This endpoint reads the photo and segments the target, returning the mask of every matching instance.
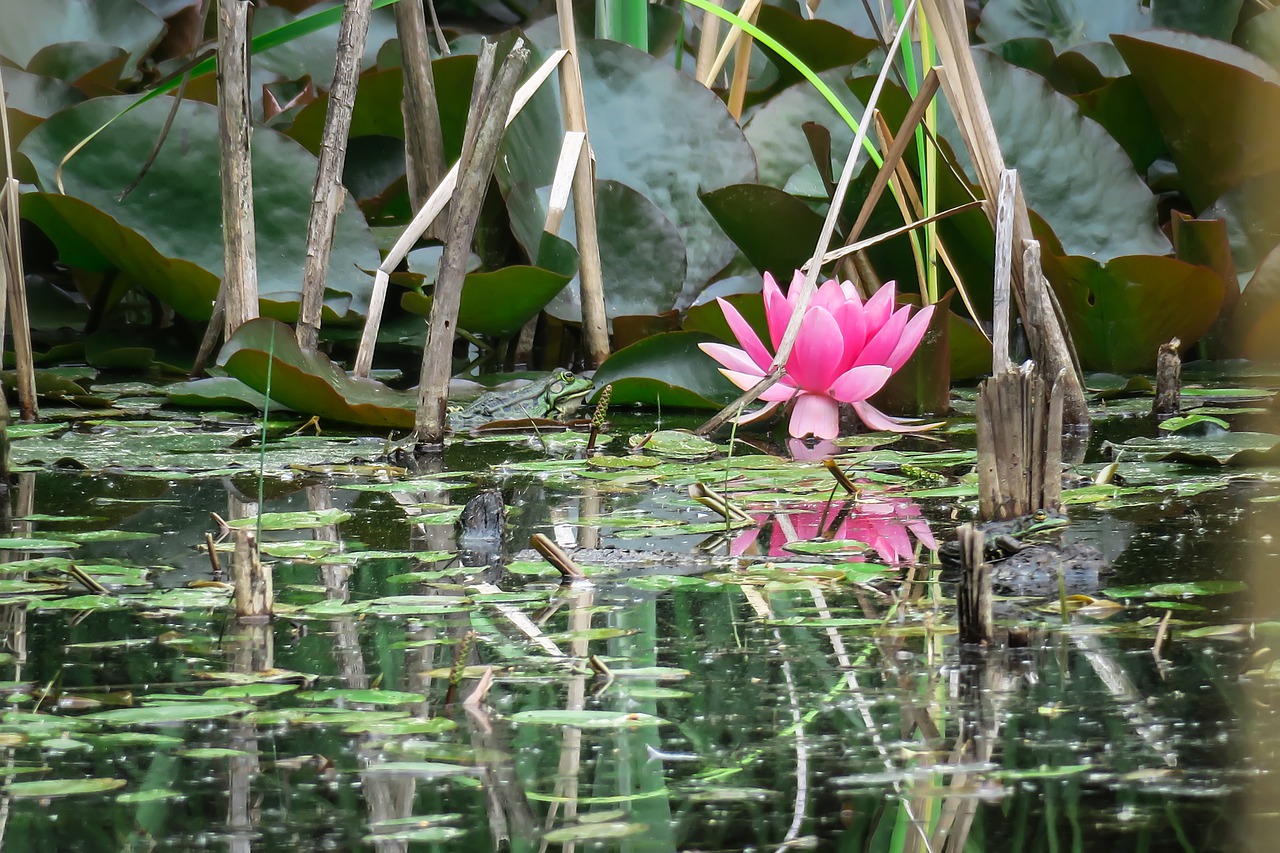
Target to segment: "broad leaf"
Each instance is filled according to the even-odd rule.
[[[1044,269],[1060,302],[1084,368],[1117,372],[1152,371],[1158,346],[1177,336],[1186,348],[1199,339],[1215,321],[1223,301],[1223,282],[1212,270],[1167,257],[1137,256],[1117,258],[1104,265],[1088,258],[1044,255]]]
[[[691,332],[673,332],[647,338],[612,354],[593,376],[597,388],[609,384],[614,385],[611,399],[614,404],[639,403],[669,407],[705,409],[716,408],[734,398],[736,389],[720,374],[714,361],[696,348],[698,343],[715,339],[708,335]]]
[[[1257,177],[1280,170],[1280,154],[1274,142],[1280,134],[1280,72],[1241,48],[1213,40],[1177,32],[1154,31],[1135,36],[1118,36],[1114,39],[1150,104],[1178,168],[1184,191],[1197,210],[1204,210],[1227,191]]]
[[[222,348],[219,363],[232,376],[293,410],[345,422],[372,426],[405,428],[413,426],[416,394],[394,390],[375,380],[353,378],[320,352],[300,350],[291,328],[274,320],[261,318],[243,324]]]
[[[28,136],[19,151],[30,160],[42,191],[24,210],[64,250],[83,242],[183,315],[195,319],[208,318],[223,269],[218,137],[216,108],[187,100],[179,109],[169,139],[144,179],[122,202],[116,195],[135,179],[169,112],[169,103],[158,98],[122,116],[67,164],[62,176],[67,195],[58,195],[55,173],[65,152],[133,100],[124,96],[91,100],[55,115]],[[291,140],[273,131],[260,128],[253,137],[258,283],[264,310],[288,320],[296,316],[305,251],[305,239],[316,160]],[[329,316],[352,319],[365,313],[372,279],[361,270],[374,268],[380,263],[372,235],[354,203],[349,201],[339,216],[329,271],[327,307]]]
[[[25,67],[39,50],[49,45],[70,42],[87,42],[121,47],[133,56],[135,63],[160,37],[165,26],[161,19],[135,0],[46,0],[36,9],[26,0],[0,0],[0,19],[5,23],[0,29],[0,55],[20,67]]]
[[[804,265],[811,257],[822,227],[823,217],[814,212],[807,204],[782,190],[760,184],[740,184],[701,194],[702,201],[720,225],[759,272],[771,272],[779,282],[789,282],[793,271]]]
[[[502,338],[512,338],[530,318],[534,318],[569,281],[569,277],[536,267],[520,265],[502,268],[493,272],[478,272],[467,275],[464,282],[459,309],[458,326],[471,332]],[[425,317],[429,316],[432,298],[415,291],[408,291],[401,298],[401,306],[407,310]]]
[[[578,45],[592,146],[597,158],[597,177],[628,185],[656,204],[678,229],[687,249],[687,269],[676,307],[682,309],[733,256],[734,249],[697,197],[697,192],[755,179],[755,158],[738,125],[715,94],[662,61],[615,41],[580,40]],[[506,132],[497,178],[506,193],[518,182],[536,188],[550,185],[563,137],[556,96],[546,86]]]
[[[1089,256],[1103,262],[1122,255],[1168,253],[1169,243],[1157,227],[1156,199],[1138,176],[1128,155],[1098,124],[1084,117],[1072,100],[1053,90],[1043,78],[1013,66],[988,51],[975,50],[973,54],[1008,166],[1019,170],[1019,179],[1028,204],[1044,217],[1068,254]]]

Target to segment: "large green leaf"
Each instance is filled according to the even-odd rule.
[[[805,203],[782,190],[759,184],[742,184],[729,186],[703,194],[702,200],[717,221],[757,270],[771,272],[781,283],[789,282],[792,274],[809,260],[822,228],[823,219]]]
[[[28,73],[17,69],[4,68],[3,77],[11,137],[15,145],[19,144],[30,131],[51,115],[82,100],[83,95],[63,81],[55,78]]]
[[[1036,37],[1049,39],[1059,53],[1084,42],[1105,42],[1113,34],[1162,27],[1185,30],[1224,40],[1230,40],[1244,0],[1080,0],[991,0],[982,9],[977,34],[982,41],[995,43],[1015,38]]]
[[[187,101],[179,109],[166,145],[138,187],[121,202],[115,196],[134,180],[169,111],[169,103],[158,98],[121,117],[69,162],[62,176],[68,195],[55,195],[57,165],[72,146],[117,113],[132,99],[114,96],[85,102],[55,115],[29,135],[19,150],[32,163],[43,195],[24,213],[49,233],[61,250],[73,255],[81,241],[186,317],[207,319],[223,269],[217,116],[213,106]],[[253,136],[255,206],[258,252],[258,283],[264,311],[286,319],[295,318],[305,256],[305,237],[316,162],[300,145],[274,131],[258,129]],[[372,234],[353,201],[348,201],[339,217],[330,263],[326,304],[330,318],[355,319],[366,311],[372,278],[361,270],[374,268],[380,262]]]
[[[570,277],[536,267],[522,265],[507,267],[496,271],[471,273],[465,277],[459,310],[458,326],[471,332],[505,339],[514,336],[528,320],[534,317],[569,282]],[[407,310],[425,317],[430,313],[431,297],[410,290],[401,297],[401,306]]]
[[[219,362],[226,372],[251,388],[296,411],[348,423],[382,427],[404,428],[413,426],[417,394],[394,390],[374,380],[353,378],[320,352],[300,350],[291,328],[275,320],[261,318],[243,324],[222,347]]]
[[[607,316],[652,315],[670,311],[676,303],[686,276],[687,251],[680,232],[659,206],[637,190],[617,181],[596,180],[597,232],[604,284]],[[526,184],[513,186],[507,197],[513,232],[532,258],[540,253],[546,233],[542,230],[546,215],[546,189],[535,194]],[[581,322],[580,286],[575,273],[572,283],[557,294],[546,307],[547,312],[561,320]],[[571,205],[561,225],[560,234],[576,236],[576,219]]]
[[[39,50],[49,45],[68,42],[99,43],[123,48],[137,60],[160,38],[165,25],[161,19],[135,0],[44,0],[37,8],[27,0],[0,0],[0,19],[5,23],[0,28],[0,55],[23,68]]]
[[[878,40],[859,36],[834,22],[818,19],[804,19],[799,15],[777,6],[765,5],[760,8],[756,21],[757,26],[775,39],[812,70],[823,71],[856,63],[868,55],[878,44]],[[788,86],[803,79],[800,71],[761,45],[763,52],[777,67],[780,77]]]
[[[1242,355],[1259,360],[1280,360],[1280,246],[1270,252],[1258,266],[1243,293],[1239,306],[1232,319],[1230,340],[1236,345],[1232,348]]]
[[[1075,103],[1051,88],[1043,78],[1007,63],[987,50],[974,50],[973,56],[1009,168],[1016,168],[1027,201],[1052,228],[1068,254],[1089,256],[1103,262],[1122,255],[1163,254],[1171,249],[1168,241],[1157,227],[1156,199],[1138,176],[1128,155],[1099,125],[1083,116]]]
[[[774,97],[752,114],[743,130],[756,156],[759,172],[759,182],[782,189],[801,170],[813,169],[813,160],[802,126],[807,122],[815,122],[827,128],[831,135],[831,150],[838,152],[842,162],[853,141],[853,132],[827,101],[806,81],[795,85]],[[833,69],[819,75],[852,114],[860,115],[863,107],[845,84],[848,69]],[[703,187],[704,192],[713,188]]]
[[[1045,271],[1057,295],[1084,368],[1117,372],[1152,371],[1158,346],[1176,336],[1188,347],[1207,331],[1216,319],[1223,300],[1223,283],[1211,269],[1160,256],[1135,256],[1116,258],[1104,265],[1085,257],[1062,257],[1046,253],[1044,260]]]
[[[755,179],[755,158],[738,125],[715,94],[665,63],[621,43],[593,40],[578,41],[591,144],[597,157],[597,177],[626,184],[652,201],[678,229],[687,249],[687,267],[677,306],[682,309],[733,256],[734,249],[698,198],[698,192]],[[545,87],[507,131],[497,176],[506,194],[518,182],[536,188],[550,185],[563,138],[558,100],[550,87]]]
[[[1221,42],[1184,33],[1154,31],[1135,36],[1116,36],[1114,40],[1129,65],[1157,119],[1179,171],[1184,190],[1197,210],[1203,210],[1225,193],[1256,177],[1280,170],[1280,150],[1275,143],[1280,134],[1280,72],[1247,51]]]
[[[720,374],[714,361],[696,348],[698,343],[716,340],[710,335],[693,332],[671,332],[646,338],[611,355],[592,377],[598,388],[611,384],[613,388],[611,399],[614,404],[635,403],[681,408],[714,409],[733,399],[737,389]]]

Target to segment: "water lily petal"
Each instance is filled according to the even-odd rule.
[[[801,438],[810,434],[822,439],[831,439],[837,437],[839,429],[838,405],[835,400],[824,394],[801,393],[796,401],[791,417],[788,430],[792,437]]]
[[[840,328],[844,349],[842,361],[838,371],[842,373],[854,365],[866,342],[866,323],[864,309],[860,302],[846,301],[833,314]]]
[[[771,274],[765,272],[763,282],[763,295],[766,319],[772,344],[775,352],[779,344],[792,314],[792,306],[787,297],[782,294]]]
[[[862,422],[870,429],[880,431],[905,432],[918,432],[936,428],[940,423],[925,424],[916,422],[906,421],[890,417],[864,401],[856,401],[852,403],[854,410]]]
[[[835,380],[830,387],[830,395],[839,401],[854,403],[863,401],[880,390],[892,374],[890,369],[882,365],[865,365],[851,368]]]
[[[797,393],[797,389],[787,381],[785,376],[761,394],[759,399],[769,402],[782,402],[790,399]],[[720,372],[741,389],[748,390],[760,381],[764,375],[721,368]]]
[[[837,308],[846,302],[845,296],[838,282],[833,279],[820,284],[816,289],[810,307],[819,306],[834,314]]]
[[[772,356],[761,342],[753,327],[742,316],[733,305],[723,298],[716,298],[728,325],[745,352],[763,370],[767,370],[772,362]]]
[[[866,302],[864,307],[868,336],[872,336],[877,331],[887,322],[893,311],[895,296],[895,283],[891,281],[886,283]]]
[[[896,372],[912,355],[926,332],[934,311],[935,305],[928,305],[918,312],[905,326],[892,352],[887,358],[884,363]]]
[[[698,348],[728,369],[757,376],[757,380],[764,375],[766,367],[760,367],[744,350],[725,344],[708,342],[698,344]]]
[[[852,281],[847,280],[840,282],[841,289],[847,301],[856,303],[859,307],[863,306],[859,291]]]
[[[889,357],[893,354],[902,337],[904,329],[908,322],[909,307],[905,306],[892,314],[882,326],[872,334],[855,360],[854,365],[875,364],[887,365]]]
[[[825,394],[837,376],[844,352],[844,346],[840,327],[830,312],[821,307],[813,307],[805,314],[795,345],[786,365],[786,372],[795,382],[798,387],[812,392]]]

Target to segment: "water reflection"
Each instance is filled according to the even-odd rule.
[[[798,505],[772,513],[752,513],[759,526],[741,533],[731,542],[731,555],[762,552],[768,556],[793,555],[786,545],[813,540],[854,540],[868,545],[885,564],[896,565],[915,560],[916,542],[930,550],[937,550],[937,542],[918,504],[910,499],[880,496],[874,499],[852,499]]]

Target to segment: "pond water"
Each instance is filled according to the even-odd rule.
[[[1274,592],[1247,576],[1251,544],[1276,566],[1278,548],[1260,525],[1280,491],[1272,468],[1188,464],[1218,446],[1213,435],[1184,441],[1185,457],[1162,460],[1139,440],[1120,458],[1121,483],[1070,490],[1071,538],[1098,545],[1113,567],[1077,599],[1014,598],[1000,604],[999,620],[1024,628],[1026,647],[982,652],[955,645],[953,587],[928,548],[972,514],[972,434],[962,427],[947,436],[844,448],[839,462],[864,492],[844,498],[821,463],[782,460],[745,445],[707,456],[666,434],[634,454],[625,438],[653,425],[622,417],[597,459],[580,459],[583,435],[457,440],[438,463],[412,474],[362,462],[382,454],[381,440],[277,435],[264,456],[262,551],[273,566],[278,615],[269,626],[238,625],[229,615],[229,586],[212,568],[205,537],[259,511],[257,426],[246,420],[96,422],[15,428],[12,537],[0,581],[5,711],[0,716],[0,844],[7,850],[875,850],[1236,849],[1244,836],[1249,781],[1263,776],[1280,737],[1266,725],[1273,683]],[[540,531],[584,552],[589,582],[566,586],[545,562],[455,556],[458,508],[482,489],[498,489],[510,510],[509,553]],[[731,495],[756,523],[733,528],[686,496],[695,481]],[[1107,426],[1112,442],[1154,432],[1146,421]],[[107,588],[97,594],[65,574],[71,564]],[[230,537],[214,542],[222,568],[231,565]],[[1096,438],[1085,475],[1103,466]]]

